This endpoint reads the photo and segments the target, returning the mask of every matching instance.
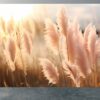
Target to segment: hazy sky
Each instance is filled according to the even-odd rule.
[[[99,30],[100,28],[100,4],[66,4],[65,6],[67,10],[68,14],[68,16],[72,19],[77,18],[79,22],[79,24],[80,22],[82,27],[83,27],[90,23],[93,23]],[[57,6],[53,5],[53,8],[51,7],[53,10],[54,16],[57,10],[58,7],[59,9],[59,7],[60,6],[56,5]],[[56,10],[54,10],[55,8]]]
[[[71,19],[75,18],[76,16],[79,22],[80,24],[81,22],[81,26],[85,26],[91,22],[96,25],[96,27],[100,29],[99,27],[100,25],[100,4],[65,4],[66,10],[67,8],[68,15]],[[28,4],[14,4],[16,5],[12,4],[13,5],[5,4],[0,4],[0,16],[2,16],[6,18],[6,19],[13,15],[16,19],[18,19],[22,16],[24,16],[31,11],[32,7],[33,9],[33,13],[35,13],[35,14],[39,11],[40,11],[41,8],[39,9],[40,6],[45,8],[46,11],[47,7],[52,14],[52,17],[55,18],[56,16],[56,14],[57,10],[62,6],[59,4],[49,4],[43,5],[33,4],[35,5],[31,4],[30,5]],[[41,13],[43,13],[42,11]]]

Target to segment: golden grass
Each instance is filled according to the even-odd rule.
[[[100,45],[100,39],[97,37],[96,32],[96,28],[91,24],[88,25],[85,29],[84,35],[81,31],[77,22],[78,21],[70,21],[69,17],[67,16],[65,8],[60,9],[62,10],[58,10],[57,17],[57,24],[52,21],[53,20],[47,17],[47,20],[44,12],[42,18],[38,16],[36,20],[36,17],[35,19],[31,16],[29,16],[17,22],[11,16],[11,19],[7,22],[2,18],[0,18],[0,86],[9,87],[17,87],[28,86],[26,87],[36,86],[40,87],[41,86],[45,86],[76,87],[99,87],[100,85],[100,75],[99,77],[100,71]]]

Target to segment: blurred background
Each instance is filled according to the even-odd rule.
[[[17,20],[21,19],[23,17],[32,13],[34,18],[41,17],[40,15],[44,15],[44,16],[48,14],[49,14],[49,17],[51,17],[55,19],[56,18],[55,13],[56,15],[57,9],[58,9],[63,5],[61,4],[0,4],[0,16],[1,16],[7,20],[12,16]],[[70,18],[71,19],[77,18],[79,22],[81,27],[84,28],[87,24],[92,23],[95,25],[98,30],[100,30],[100,9],[99,11],[100,7],[100,4],[62,4],[67,8],[68,14],[68,15]]]

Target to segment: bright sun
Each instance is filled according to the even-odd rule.
[[[16,21],[17,20],[18,20],[22,18],[30,13],[34,10],[34,6],[36,5],[30,4],[0,4],[0,17],[3,17],[7,22],[9,20],[12,15]]]

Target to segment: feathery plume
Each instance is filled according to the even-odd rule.
[[[84,77],[85,77],[91,73],[91,68],[89,60],[85,50],[82,46],[77,45],[76,49],[77,49],[76,55],[75,62],[80,68],[81,72],[82,72]]]
[[[73,33],[74,37],[73,35],[74,43],[74,56],[75,54],[74,58],[75,56],[74,60],[75,64],[79,66],[80,67],[80,71],[83,73],[83,77],[87,77],[85,76],[91,73],[91,68],[90,63],[86,50],[84,46],[84,39],[82,33],[79,28],[79,26],[76,20],[75,20],[73,24],[73,28],[74,26],[73,30],[74,34]]]
[[[100,68],[100,39],[97,39],[95,45],[95,53],[96,59],[95,57],[96,65],[96,66]]]
[[[82,76],[79,69],[77,65],[73,64],[71,64],[71,63],[67,61],[68,62],[63,61],[63,67],[65,72],[67,76],[68,77],[72,79],[74,83],[77,87],[80,87],[80,77]]]
[[[12,62],[13,61],[15,60],[16,50],[16,46],[15,42],[11,36],[8,41],[8,45],[7,49],[11,58]]]
[[[90,24],[85,28],[84,35],[84,45],[87,52],[87,54],[89,54],[88,47],[88,37],[90,32],[92,28],[92,24]]]
[[[59,80],[59,76],[58,71],[56,66],[55,68],[55,66],[52,62],[47,59],[40,59],[40,65],[42,65],[43,69],[44,76],[49,80],[49,83],[56,84],[57,84]]]
[[[68,60],[68,56],[67,51],[68,53],[66,42],[66,37],[64,35],[60,35],[59,40],[59,52],[62,57],[62,59]]]
[[[70,62],[74,62],[75,58],[76,47],[75,34],[72,29],[72,27],[69,27],[68,30],[67,38],[66,42],[67,48],[65,49],[68,49],[68,53],[67,51],[68,55],[68,60],[70,60]]]
[[[29,16],[25,18],[24,19],[22,22],[22,27],[26,30],[28,30],[26,31],[34,36],[36,32],[36,30],[35,26],[36,28],[35,23],[32,17],[30,16]]]
[[[23,35],[24,42],[23,40],[25,48],[23,48],[27,50],[25,51],[29,54],[33,53],[32,52],[32,43],[28,32],[26,30]]]
[[[59,28],[59,32],[64,35],[66,36],[68,24],[68,19],[66,15],[66,12],[64,7],[62,7],[59,11],[58,9],[57,18],[57,23]]]
[[[8,21],[6,26],[7,28],[7,32],[10,34],[14,32],[15,30],[16,32],[16,27],[14,18],[12,16],[9,21]]]
[[[84,38],[86,43],[88,40],[88,36],[91,30],[92,26],[91,22],[85,29],[84,34]]]
[[[91,68],[95,63],[95,50],[96,36],[96,31],[95,27],[93,27],[90,32],[89,36],[88,37],[88,48],[90,55],[90,59],[92,64]]]
[[[0,26],[4,33],[5,31],[6,33],[6,23],[4,19],[2,18],[4,17],[0,17]]]
[[[46,32],[47,34],[45,36],[46,42],[49,47],[51,47],[51,51],[52,49],[56,55],[58,51],[59,41],[59,37],[57,32],[57,28],[55,24],[49,19],[47,19],[46,22]]]
[[[14,65],[16,54],[16,46],[15,42],[11,36],[7,38],[9,39],[6,41],[8,43],[5,43],[5,48],[4,52],[6,60],[8,65],[11,69],[13,72],[15,69],[15,65]]]
[[[95,47],[95,51],[97,54],[100,50],[100,38],[98,38],[99,39],[96,39]]]
[[[20,50],[18,46],[17,45],[16,55],[15,62],[16,68],[23,70],[25,66],[23,66],[22,60],[20,54]]]

